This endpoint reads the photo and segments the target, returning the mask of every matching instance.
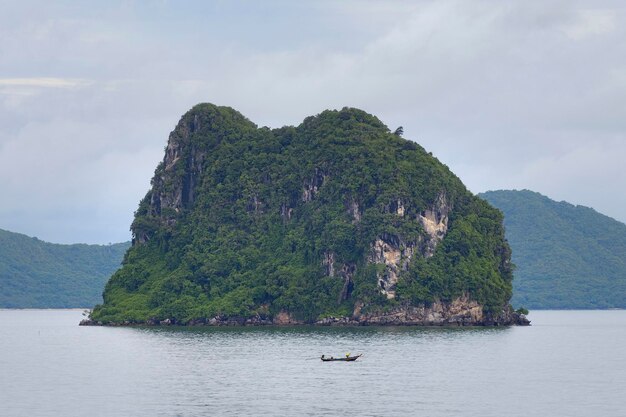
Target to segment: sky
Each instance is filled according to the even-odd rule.
[[[345,106],[360,108],[378,117],[392,129],[403,125],[405,138],[417,141],[455,172],[473,193],[497,189],[531,189],[558,200],[587,206],[626,223],[626,21],[626,3],[619,1],[370,1],[366,0],[320,1],[27,1],[0,1],[0,228],[58,243],[114,243],[131,239],[129,227],[140,199],[145,195],[170,133],[182,115],[197,103],[206,102],[233,107],[260,126],[298,125],[305,117]]]

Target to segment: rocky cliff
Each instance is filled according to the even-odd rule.
[[[393,134],[378,119],[362,111],[348,108],[307,118],[299,127],[260,128],[230,108],[201,104],[186,113],[170,135],[163,160],[156,169],[151,188],[140,203],[131,227],[134,238],[122,269],[111,278],[104,292],[104,303],[94,310],[89,323],[210,324],[238,323],[401,324],[517,324],[525,321],[510,310],[512,271],[509,248],[504,238],[501,213],[468,192],[455,175],[417,144]]]

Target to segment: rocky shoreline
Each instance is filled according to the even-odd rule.
[[[180,322],[171,318],[162,320],[152,319],[142,322],[129,321],[110,323],[106,323],[85,319],[80,322],[80,326],[169,326],[173,325],[188,326],[274,326],[297,325],[332,326],[448,326],[452,327],[463,326],[528,326],[530,322],[525,315],[516,312],[509,306],[496,314],[484,314],[482,306],[474,301],[461,297],[449,303],[436,302],[429,306],[399,306],[388,311],[365,314],[359,314],[360,307],[355,308],[355,314],[351,317],[328,317],[312,322],[297,320],[287,312],[283,311],[274,316],[233,317],[219,316],[208,318],[195,319],[188,322]]]

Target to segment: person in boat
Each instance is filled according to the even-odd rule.
[[[350,356],[350,352],[346,353],[346,358],[349,358]]]

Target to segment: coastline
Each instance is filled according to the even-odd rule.
[[[406,326],[459,327],[463,326],[480,327],[513,326],[529,326],[530,322],[525,315],[514,311],[510,305],[495,314],[484,313],[481,305],[462,297],[448,303],[436,302],[429,306],[418,306],[404,305],[385,311],[364,314],[360,314],[360,308],[355,308],[355,314],[351,317],[337,317],[331,316],[312,321],[299,320],[288,312],[282,311],[273,316],[258,314],[252,317],[237,317],[217,316],[209,318],[198,318],[183,322],[170,317],[162,320],[154,318],[143,321],[103,322],[88,318],[81,321],[79,325],[84,326],[169,326],[173,325],[186,326],[274,326],[297,325],[324,326]]]

